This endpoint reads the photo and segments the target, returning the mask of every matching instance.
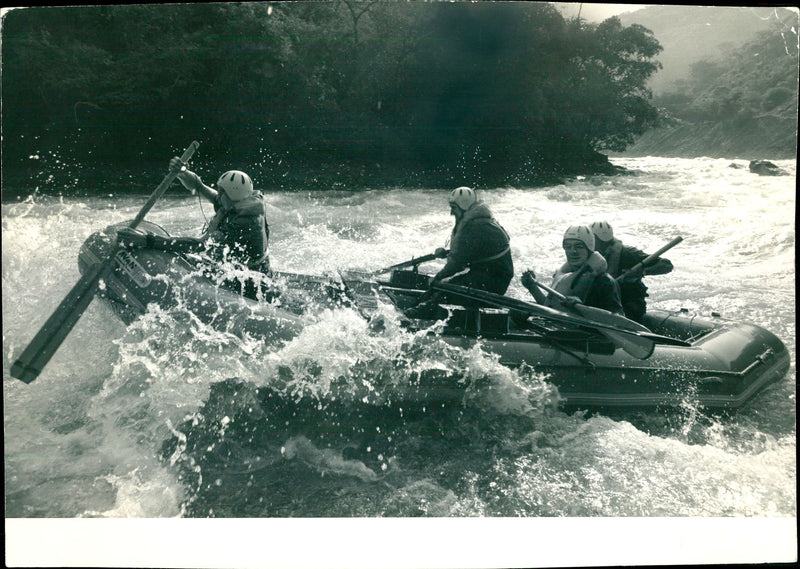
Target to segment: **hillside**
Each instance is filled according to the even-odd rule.
[[[684,122],[677,126],[654,129],[641,136],[633,146],[620,155],[629,156],[706,157],[751,160],[765,159],[769,160],[792,159],[797,156],[797,144],[796,125],[793,131],[784,127],[784,122],[777,115],[766,115],[743,126],[727,123],[693,123]]]
[[[763,7],[687,6],[675,6],[666,5],[650,7],[618,16],[623,25],[639,24],[651,30],[664,49],[658,58],[663,67],[650,78],[648,85],[656,95],[671,90],[679,80],[688,78],[693,63],[703,60],[716,58],[755,39],[759,33],[773,28],[781,22],[791,24],[793,18],[796,27],[797,16],[787,9]]]
[[[664,125],[638,137],[635,144],[626,150],[625,155],[703,156],[749,159],[787,159],[795,157],[797,148],[798,72],[797,11],[745,8],[656,7],[631,14],[630,18],[639,15],[641,22],[664,20],[661,32],[653,31],[664,47],[662,61],[669,81],[662,75],[662,91],[656,91],[653,101],[660,110]],[[741,24],[746,21],[770,24],[756,33],[742,31]],[[787,14],[795,16],[793,25],[777,19]],[[774,16],[768,19],[760,10],[766,10]],[[700,33],[700,26],[709,29],[707,34]]]

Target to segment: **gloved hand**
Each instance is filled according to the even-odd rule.
[[[174,156],[176,157],[171,158],[169,164],[169,171],[186,171],[186,164],[181,161],[180,157]]]
[[[522,285],[529,289],[536,286],[535,280],[536,276],[533,270],[526,270],[521,277],[521,281]]]
[[[562,302],[567,308],[572,308],[576,305],[578,304],[582,304],[582,302],[579,297],[571,296],[566,296]]]
[[[170,160],[169,167],[170,171],[179,171],[177,178],[185,188],[193,193],[195,192],[198,186],[202,182],[199,176],[193,172],[187,169],[185,163],[182,162],[179,157],[174,157]]]
[[[448,255],[448,250],[440,247],[435,250],[434,255],[438,258],[446,258]]]

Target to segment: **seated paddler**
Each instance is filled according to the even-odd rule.
[[[244,172],[237,170],[227,171],[218,178],[216,190],[203,183],[199,175],[187,169],[178,157],[173,157],[169,166],[172,171],[180,170],[177,178],[186,189],[198,193],[214,204],[215,214],[200,237],[166,237],[143,233],[126,228],[118,231],[118,242],[123,245],[179,252],[195,252],[206,251],[213,260],[220,263],[233,262],[243,265],[251,270],[270,275],[270,267],[268,251],[269,237],[269,228],[262,194],[255,190],[251,178]]]
[[[647,287],[643,283],[643,277],[647,275],[660,275],[670,273],[673,269],[673,263],[667,258],[657,258],[646,267],[641,264],[649,255],[634,246],[626,245],[614,236],[613,230],[609,223],[602,221],[592,223],[590,227],[595,235],[596,249],[608,262],[608,273],[618,281],[623,308],[627,318],[642,323],[646,310]]]
[[[607,262],[595,249],[595,236],[588,226],[570,226],[564,234],[562,244],[567,261],[554,273],[551,288],[565,296],[567,300],[563,301],[554,295],[546,294],[535,282],[535,275],[531,269],[522,274],[521,282],[535,298],[538,303],[561,310],[579,302],[585,305],[603,309],[616,314],[623,314],[618,284],[607,272]]]
[[[501,294],[505,293],[513,276],[514,271],[510,248],[510,240],[508,234],[495,218],[486,204],[478,200],[475,191],[468,187],[459,187],[451,192],[449,197],[450,213],[455,217],[455,223],[451,232],[449,254],[443,249],[436,249],[446,260],[446,264],[432,279],[431,284],[447,279],[449,283]],[[439,303],[446,302],[457,304],[468,304],[463,298],[453,297],[429,290],[420,304],[406,311],[406,315],[413,318],[429,318],[438,317],[436,308]]]

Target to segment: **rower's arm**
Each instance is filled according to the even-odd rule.
[[[140,247],[166,251],[179,252],[185,253],[202,251],[205,247],[205,240],[201,238],[187,237],[167,237],[146,233],[125,227],[120,229],[117,234],[118,241],[121,245],[131,247]]]
[[[547,297],[539,286],[537,286],[535,279],[535,273],[531,270],[527,270],[522,274],[521,282],[539,304],[546,304]]]
[[[644,267],[644,275],[660,275],[670,273],[674,268],[672,263],[668,259],[660,258],[655,262]]]
[[[217,199],[218,193],[217,191],[203,183],[203,182],[199,175],[191,171],[187,170],[179,174],[178,178],[185,187],[191,191],[195,191],[199,193],[209,201],[213,203]]]
[[[169,168],[173,171],[179,171],[177,178],[184,187],[193,193],[198,192],[213,203],[217,199],[218,192],[212,188],[204,184],[200,176],[192,171],[185,168],[185,164],[177,157],[173,157],[170,161]]]

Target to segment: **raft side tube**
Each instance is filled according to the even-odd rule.
[[[295,337],[306,324],[302,318],[277,306],[243,297],[237,293],[214,284],[181,256],[169,252],[143,248],[120,248],[114,257],[115,263],[114,269],[101,288],[101,294],[110,300],[115,310],[128,322],[145,312],[149,304],[155,304],[167,310],[182,304],[203,322],[221,330],[241,336],[245,334],[261,337],[266,341],[289,340]],[[90,268],[116,247],[116,228],[128,225],[124,223],[113,225],[91,235],[82,245],[78,259],[79,269],[83,272]],[[159,235],[168,236],[167,232],[155,224],[143,220],[139,229]]]

